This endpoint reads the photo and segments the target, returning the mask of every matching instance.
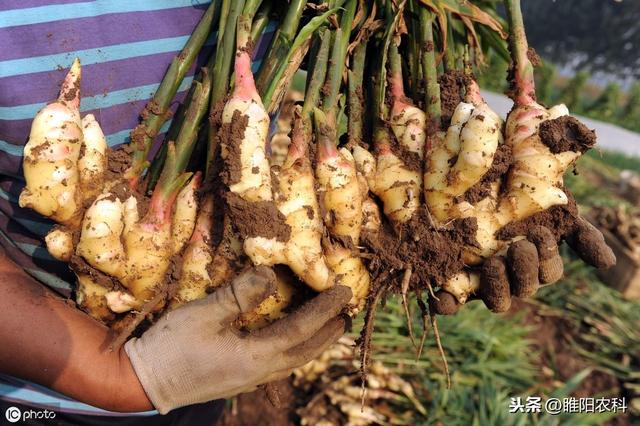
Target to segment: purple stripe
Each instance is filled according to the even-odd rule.
[[[92,2],[93,0],[27,0],[2,0],[0,3],[0,11],[20,9],[45,6],[52,5],[71,4],[76,3],[83,3]]]
[[[158,84],[162,79],[172,59],[179,52],[171,52],[83,66],[82,73],[82,97],[101,95],[116,90],[152,84]],[[30,104],[49,101],[57,97],[60,83],[68,70],[69,64],[63,64],[60,69],[25,75],[19,75],[0,79],[1,106],[9,106]],[[192,66],[187,75],[192,76],[196,67],[201,67],[205,64],[213,48],[208,46],[200,54],[196,64]]]
[[[191,34],[197,22],[203,14],[203,10],[189,7],[162,10],[101,15],[94,17],[66,20],[19,26],[0,31],[0,61],[48,55],[113,45],[187,35]]]
[[[5,232],[14,242],[28,244],[41,247],[45,247],[43,236],[38,236],[34,234],[15,220],[11,219],[13,217],[19,217],[25,219],[29,218],[30,215],[23,209],[15,205],[15,207],[5,200],[0,199],[0,211],[2,211],[2,218],[0,218],[0,225]],[[41,215],[39,219],[43,219]],[[50,226],[54,226],[52,222]]]
[[[75,278],[65,263],[52,259],[44,259],[29,256],[18,247],[14,247],[6,242],[4,238],[0,238],[2,244],[14,262],[23,268],[26,268],[43,271],[53,275],[64,281],[72,283],[75,282]],[[4,212],[0,212],[0,227],[11,241],[15,243],[24,243],[37,245],[46,251],[43,240],[31,239],[24,237],[30,232],[14,220],[10,220]]]
[[[150,98],[152,94],[144,93],[145,98],[141,100],[124,103],[103,109],[89,110],[82,113],[83,116],[89,113],[93,113],[101,126],[105,135],[116,133],[123,130],[134,128],[139,122],[139,115]],[[15,145],[23,145],[29,136],[32,119],[25,119],[23,120],[11,120],[13,121],[0,120],[0,138]],[[187,91],[176,94],[171,109],[174,112],[177,107],[177,103],[182,102]]]

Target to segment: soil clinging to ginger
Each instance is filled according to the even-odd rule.
[[[575,230],[579,214],[576,202],[568,190],[564,188],[565,193],[569,199],[568,204],[554,206],[545,211],[533,215],[524,219],[510,223],[497,232],[496,237],[501,240],[509,240],[517,236],[527,236],[529,230],[536,226],[543,226],[549,229],[554,235],[557,241],[567,237],[572,234]]]
[[[362,234],[363,243],[371,253],[368,265],[374,279],[386,276],[395,272],[396,278],[389,281],[398,291],[403,271],[411,266],[412,271],[412,281],[414,289],[427,288],[430,284],[438,286],[443,284],[452,276],[459,272],[464,267],[463,256],[465,245],[476,245],[475,236],[477,229],[477,222],[472,218],[455,220],[448,226],[438,229],[433,226],[430,216],[425,207],[421,207],[414,215],[410,221],[394,228],[389,222],[383,222],[381,229],[376,233],[366,232]]]
[[[595,131],[589,129],[582,123],[573,116],[566,115],[558,118],[545,121],[540,124],[539,133],[541,139],[544,144],[549,147],[550,151],[554,154],[570,151],[584,153],[595,145],[596,141],[596,136]]]
[[[266,201],[254,202],[247,201],[235,193],[229,192],[225,196],[227,211],[231,221],[243,239],[260,236],[269,239],[275,239],[279,241],[288,241],[290,236],[291,230],[290,226],[286,223],[286,218],[277,208],[275,203]]]
[[[225,163],[225,167],[220,171],[220,176],[223,181],[228,187],[241,181],[242,175],[241,146],[249,119],[249,117],[236,110],[233,115],[230,123],[222,123],[219,130],[220,140],[225,142],[226,151],[223,156]]]

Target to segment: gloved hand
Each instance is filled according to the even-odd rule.
[[[275,275],[270,268],[258,267],[239,276],[228,286],[220,289],[203,299],[189,303],[165,315],[139,338],[128,341],[124,348],[148,397],[160,413],[164,414],[175,408],[231,396],[254,390],[259,385],[286,377],[291,371],[316,357],[345,332],[346,319],[339,315],[351,298],[351,290],[344,286],[336,286],[320,294],[295,312],[265,328],[251,333],[240,332],[232,324],[239,314],[253,310],[269,295],[275,291]]]
[[[527,298],[533,296],[541,285],[553,284],[563,277],[563,263],[554,234],[547,228],[539,225],[531,228],[526,238],[513,243],[507,250],[506,257],[495,255],[485,261],[481,267],[479,291],[469,299],[480,298],[490,310],[497,313],[506,311],[511,307],[511,297]],[[601,232],[582,217],[578,217],[574,231],[565,240],[583,261],[599,269],[606,269],[614,265],[616,261],[614,253],[606,243]],[[431,300],[430,306],[436,314],[447,315],[456,313],[460,306],[455,297],[443,289],[435,293],[438,300]]]

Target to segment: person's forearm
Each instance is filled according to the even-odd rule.
[[[108,329],[95,321],[68,302],[58,297],[36,282],[0,252],[0,371],[42,384],[78,400],[104,409],[116,411],[145,411],[153,408],[138,379],[124,350],[112,352],[108,350]]]

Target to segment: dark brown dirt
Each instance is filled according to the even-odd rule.
[[[142,124],[138,124],[132,131],[130,134],[130,144],[131,148],[135,148],[137,150],[144,150],[144,143],[146,136],[147,138],[146,127]]]
[[[80,86],[81,78],[79,78],[74,82],[74,86],[65,94],[64,99],[66,101],[71,101],[75,98],[77,93],[80,89]]]
[[[131,153],[133,149],[128,143],[116,149],[109,149],[107,152],[107,168],[105,172],[105,181],[115,181],[121,179],[125,171],[130,167],[131,161]]]
[[[299,392],[293,386],[290,379],[286,379],[270,384],[278,389],[280,405],[278,408],[271,403],[264,389],[259,389],[253,392],[239,395],[232,404],[229,404],[225,410],[222,417],[219,422],[219,426],[293,426],[297,424],[297,417],[295,411],[299,402],[297,394]]]
[[[555,119],[545,121],[540,125],[539,134],[542,141],[549,148],[552,153],[556,154],[569,151],[584,153],[595,145],[596,141],[596,136],[595,131],[589,129],[582,123],[574,117],[566,115]]]
[[[38,161],[38,158],[42,152],[49,150],[52,146],[51,142],[46,141],[45,143],[35,146],[31,151],[31,156],[25,157],[24,156],[25,160],[31,163],[34,163]]]
[[[120,284],[118,280],[110,276],[99,271],[91,266],[81,257],[74,254],[71,258],[69,264],[73,271],[79,274],[85,274],[91,276],[93,281],[102,286],[110,290],[114,290],[123,289],[122,285]]]
[[[269,239],[274,238],[279,241],[288,241],[291,231],[290,227],[286,222],[286,218],[277,208],[273,202],[247,202],[235,193],[229,192],[225,196],[227,211],[231,221],[243,239],[260,236]]]
[[[394,229],[390,223],[384,221],[379,232],[375,233],[367,232],[363,233],[363,244],[371,253],[368,265],[374,280],[394,271],[400,272],[383,284],[393,286],[396,291],[400,290],[400,281],[404,270],[411,265],[413,271],[411,281],[415,289],[427,288],[429,284],[438,286],[463,268],[463,245],[476,245],[475,236],[478,227],[475,219],[468,219],[456,220],[446,227],[437,229],[431,225],[431,219],[427,210],[422,206],[409,222]]]
[[[440,86],[442,112],[441,117],[442,128],[445,129],[450,125],[452,116],[456,108],[463,100],[463,90],[465,86],[466,78],[463,72],[456,70],[448,70],[438,78]]]
[[[512,150],[510,146],[505,144],[499,146],[494,155],[492,166],[482,178],[481,180],[470,188],[461,196],[456,198],[456,202],[466,201],[472,204],[474,204],[480,201],[489,195],[491,191],[491,184],[501,177],[506,174],[513,161]]]
[[[576,203],[569,191],[565,188],[563,188],[569,199],[568,204],[563,206],[554,206],[547,210],[522,220],[513,222],[502,228],[495,236],[501,240],[509,240],[517,236],[524,236],[528,235],[529,230],[538,225],[544,226],[550,230],[558,241],[568,236],[574,232],[579,215]]]
[[[231,122],[222,124],[218,132],[221,144],[224,145],[226,157],[224,158],[225,166],[220,172],[220,176],[223,182],[228,186],[240,182],[241,178],[242,165],[241,160],[241,144],[244,138],[245,131],[249,118],[236,110],[233,115]]]

